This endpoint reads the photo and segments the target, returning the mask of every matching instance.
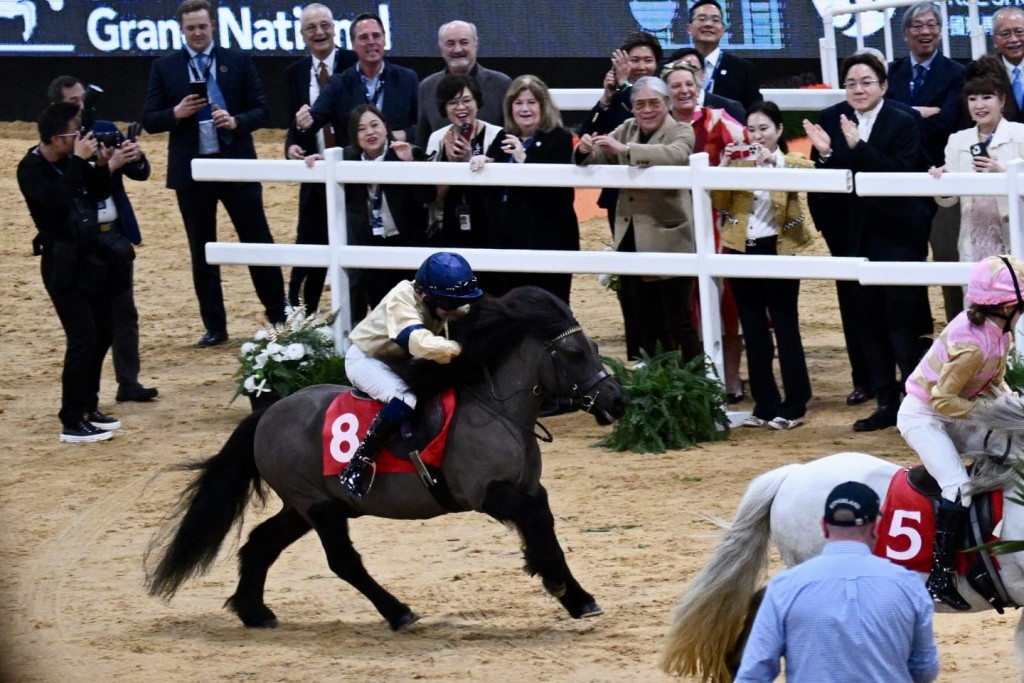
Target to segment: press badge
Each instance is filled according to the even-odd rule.
[[[465,203],[460,203],[456,209],[460,231],[472,231],[471,220],[471,209],[469,205]]]
[[[374,236],[381,237],[385,236],[385,234],[382,217],[380,209],[372,209],[371,223],[372,227],[372,232]]]

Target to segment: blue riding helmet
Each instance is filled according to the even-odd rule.
[[[479,299],[484,293],[477,285],[477,280],[468,262],[460,254],[449,252],[438,252],[427,258],[420,266],[415,276],[415,281],[421,291],[429,296],[465,300]]]

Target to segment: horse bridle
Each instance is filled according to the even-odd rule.
[[[581,385],[575,381],[568,371],[566,363],[559,354],[558,349],[553,347],[556,343],[574,334],[584,332],[581,326],[575,325],[557,335],[545,343],[545,347],[556,369],[571,385],[569,396],[569,406],[581,408],[587,413],[591,411],[601,391],[598,391],[591,395],[588,393],[599,383],[611,375],[603,366],[598,370]],[[536,395],[541,395],[545,393],[543,388],[538,385],[533,388]]]

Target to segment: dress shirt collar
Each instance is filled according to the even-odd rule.
[[[910,58],[912,66],[920,64],[925,68],[926,72],[930,70],[935,59],[939,54],[937,49],[929,58],[923,61],[918,61],[911,53]]]
[[[710,70],[706,67],[705,80],[706,80],[712,76],[712,69],[718,66],[721,55],[721,48],[717,47],[704,58],[705,65],[710,62],[712,66]]]

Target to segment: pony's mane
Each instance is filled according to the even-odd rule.
[[[471,313],[464,318],[451,324],[449,329],[450,337],[462,345],[464,351],[449,365],[430,363],[413,363],[402,375],[420,398],[436,394],[448,387],[460,385],[477,375],[481,368],[491,366],[504,357],[527,337],[548,340],[578,324],[568,306],[563,301],[544,289],[534,286],[523,286],[512,289],[502,297],[485,296],[473,307]]]

